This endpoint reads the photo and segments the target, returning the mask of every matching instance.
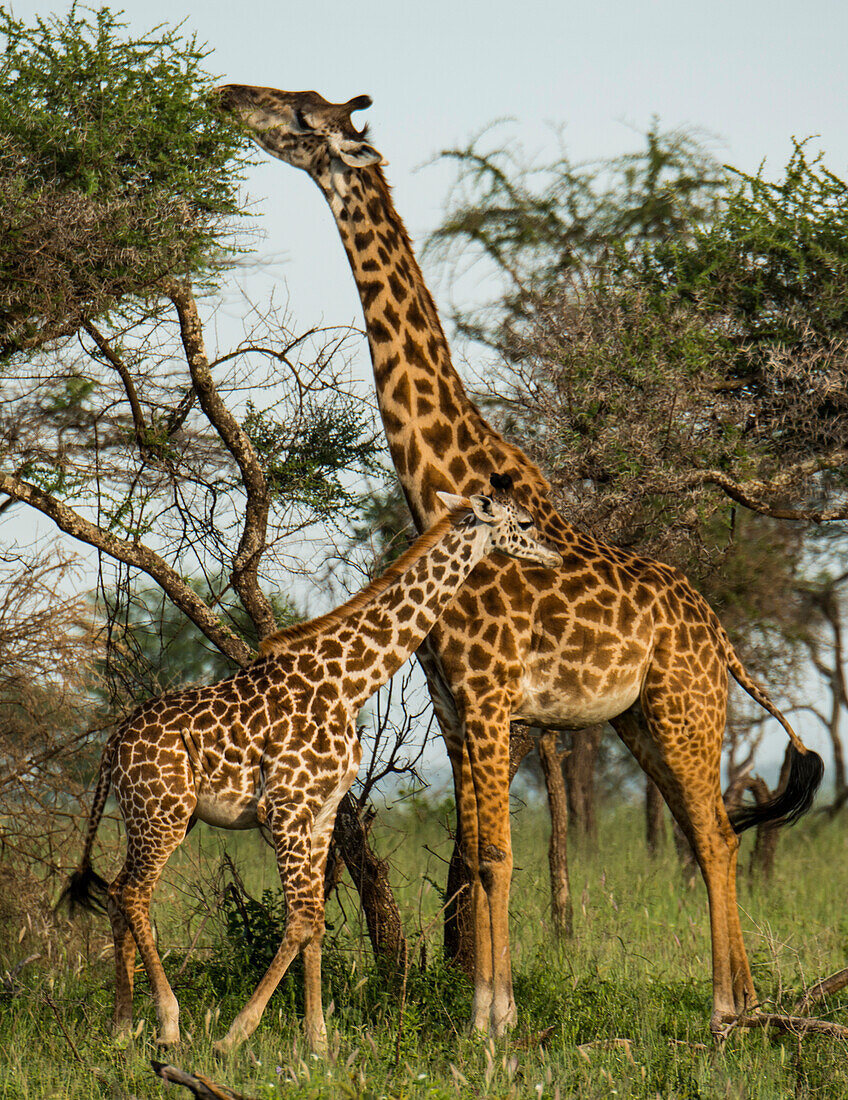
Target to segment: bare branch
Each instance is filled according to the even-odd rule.
[[[131,409],[135,431],[136,440],[140,451],[143,456],[147,453],[146,438],[147,426],[131,374],[127,366],[99,330],[91,322],[87,322],[82,325],[84,330],[94,341],[102,355],[118,374],[124,386]]]
[[[240,665],[248,664],[254,657],[254,652],[214,614],[192,588],[155,552],[141,543],[121,539],[85,519],[65,504],[31,484],[13,475],[0,471],[0,491],[37,509],[54,521],[61,530],[124,563],[139,569],[156,581],[169,597],[221,651]]]
[[[788,467],[770,481],[753,480],[743,483],[738,482],[717,470],[694,471],[678,479],[677,488],[683,489],[701,485],[712,484],[719,488],[734,501],[753,511],[776,519],[800,521],[819,524],[848,519],[848,503],[827,509],[809,508],[787,508],[768,501],[765,497],[785,495],[790,486],[826,471],[844,469],[848,456],[848,452],[839,451]]]
[[[195,301],[188,284],[168,279],[165,289],[175,307],[179,319],[182,341],[192,378],[202,409],[239,466],[246,494],[245,518],[238,551],[233,562],[232,582],[245,608],[255,624],[261,638],[276,630],[276,622],[270,603],[258,584],[258,570],[261,557],[265,548],[269,507],[269,493],[266,479],[249,438],[222,401],[213,380],[204,345],[202,328]]]

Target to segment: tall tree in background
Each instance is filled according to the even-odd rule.
[[[498,355],[478,395],[499,427],[533,458],[551,479],[557,507],[593,534],[681,566],[715,605],[749,663],[775,683],[792,685],[805,610],[798,585],[808,567],[813,525],[846,518],[845,473],[848,450],[848,281],[847,185],[797,141],[781,179],[744,174],[720,165],[690,132],[663,133],[654,125],[639,152],[595,165],[575,166],[565,157],[531,170],[514,144],[494,148],[491,135],[444,154],[458,165],[458,180],[446,218],[428,248],[457,277],[467,265],[491,274],[500,292],[483,307],[453,307],[456,331]]]
[[[246,164],[245,139],[205,102],[213,77],[203,68],[205,50],[166,26],[135,39],[108,9],[80,14],[74,7],[68,16],[26,25],[0,8],[0,31],[7,41],[0,65],[4,92],[0,112],[0,508],[5,527],[28,510],[45,515],[61,532],[95,548],[107,631],[97,661],[104,674],[96,693],[108,701],[82,729],[89,737],[147,691],[193,676],[219,675],[253,660],[255,643],[292,615],[284,594],[294,577],[312,572],[310,533],[340,529],[358,509],[354,480],[381,472],[379,436],[346,376],[350,329],[295,334],[281,315],[256,307],[248,330],[236,346],[208,353],[204,332],[209,296],[245,249],[238,227],[240,181]],[[372,859],[358,809],[350,800],[338,817],[346,822],[344,861],[385,878],[385,866]],[[31,759],[7,756],[9,778]]]

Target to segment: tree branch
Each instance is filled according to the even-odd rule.
[[[840,451],[823,457],[794,465],[770,481],[753,480],[743,483],[737,482],[719,470],[708,470],[694,471],[679,478],[675,487],[679,490],[712,483],[732,499],[750,510],[773,518],[814,523],[823,523],[848,519],[848,504],[828,509],[787,508],[771,503],[766,497],[785,493],[794,482],[828,470],[843,469],[848,461],[848,452]]]
[[[239,547],[233,563],[232,582],[261,639],[276,630],[276,622],[270,603],[258,583],[259,564],[265,545],[269,507],[269,493],[266,479],[250,439],[221,399],[212,377],[204,345],[202,327],[190,285],[169,279],[163,289],[177,310],[183,346],[191,375],[202,409],[238,465],[246,494],[245,518]]]
[[[64,532],[131,566],[139,569],[151,577],[222,653],[242,666],[248,664],[255,656],[252,650],[217,617],[190,586],[155,552],[141,543],[124,540],[86,520],[67,505],[27,482],[13,475],[0,471],[0,491],[44,513]]]
[[[149,449],[146,442],[147,428],[144,416],[131,374],[128,368],[106,339],[94,325],[86,321],[81,328],[92,338],[103,356],[121,378],[131,409],[136,440],[141,454],[145,458]]]

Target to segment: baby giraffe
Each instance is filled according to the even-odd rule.
[[[115,1035],[126,1035],[131,1029],[134,961],[136,944],[151,984],[162,1046],[179,1042],[179,1008],[155,947],[149,916],[150,897],[167,861],[197,819],[231,830],[265,826],[273,840],[288,911],[283,942],[262,980],[215,1049],[226,1052],[253,1033],[272,993],[300,949],[305,955],[305,1031],[312,1049],[320,1050],[327,1044],[321,997],[320,955],[324,926],[324,870],[338,804],[354,780],[362,754],[355,723],[361,706],[393,675],[422,642],[479,560],[494,550],[549,569],[561,565],[560,553],[540,540],[531,517],[507,497],[475,495],[467,499],[440,492],[448,511],[385,572],[338,609],[311,621],[284,629],[263,640],[256,663],[213,685],[182,690],[145,702],[110,738],[104,750],[81,864],[65,893],[72,903],[107,908],[113,931],[116,969]],[[91,850],[111,784],[125,823],[127,853],[123,867],[110,887],[91,868]],[[509,477],[493,475],[492,483],[510,489]]]

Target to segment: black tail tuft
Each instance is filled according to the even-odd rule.
[[[62,893],[56,905],[57,909],[66,903],[71,916],[79,908],[92,912],[105,912],[108,886],[107,882],[92,870],[91,865],[85,865],[71,875],[68,884]]]
[[[744,805],[730,814],[730,821],[737,835],[747,829],[764,823],[793,824],[811,808],[816,793],[824,775],[824,763],[819,755],[809,750],[803,754],[793,747],[791,751],[790,768],[785,789],[770,800],[760,805]]]

